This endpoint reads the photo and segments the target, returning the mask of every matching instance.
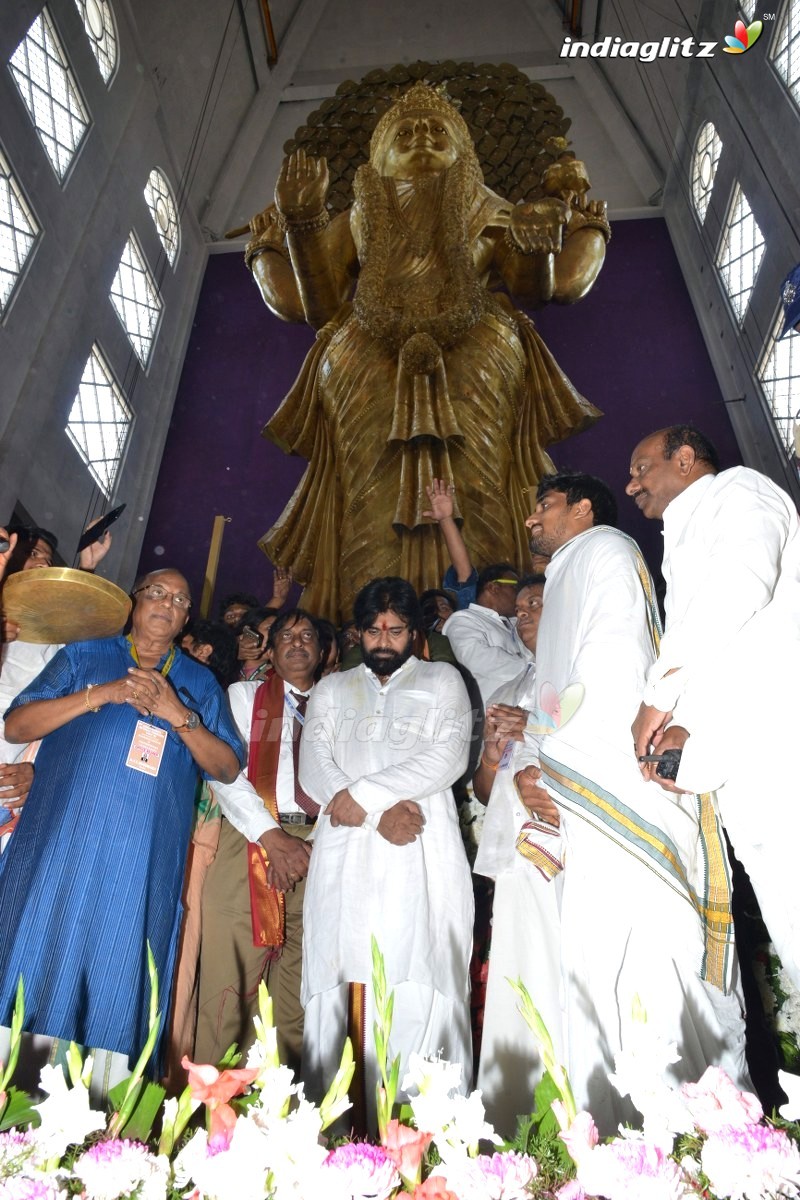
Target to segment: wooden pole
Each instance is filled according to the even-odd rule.
[[[202,619],[208,618],[211,608],[217,573],[224,529],[224,525],[231,522],[231,518],[219,515],[214,518],[199,613]]]

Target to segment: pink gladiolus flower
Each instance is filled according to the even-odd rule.
[[[568,1152],[576,1165],[587,1157],[598,1144],[599,1135],[591,1114],[585,1111],[578,1112],[570,1125],[566,1127],[566,1114],[560,1101],[554,1101],[551,1106],[561,1126],[560,1138],[565,1144]],[[562,1113],[556,1111],[557,1106],[562,1109]]]
[[[257,1068],[219,1070],[209,1064],[193,1064],[186,1055],[182,1059],[182,1065],[187,1072],[189,1085],[193,1098],[205,1104],[210,1113],[209,1141],[224,1147],[229,1146],[236,1120],[236,1114],[228,1102],[235,1096],[241,1094],[259,1073]]]
[[[457,1195],[448,1189],[447,1182],[442,1176],[432,1175],[423,1183],[417,1186],[413,1194],[413,1200],[458,1200]]]
[[[796,1196],[800,1178],[800,1151],[784,1132],[768,1126],[752,1124],[736,1128],[730,1127],[717,1130],[710,1134],[701,1151],[701,1166],[716,1194],[738,1200],[753,1197]]]
[[[561,1186],[556,1193],[557,1200],[586,1200],[586,1194],[578,1180],[570,1180]]]
[[[411,1183],[419,1182],[422,1158],[432,1139],[432,1135],[418,1131],[393,1119],[388,1124],[383,1144],[387,1154],[394,1163],[404,1180]]]
[[[681,1095],[697,1127],[708,1134],[726,1127],[740,1128],[758,1124],[763,1115],[763,1110],[756,1096],[748,1092],[740,1092],[725,1072],[718,1067],[708,1067],[696,1084],[682,1084]]]

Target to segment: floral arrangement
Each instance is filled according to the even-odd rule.
[[[556,1060],[550,1038],[522,982],[513,983],[522,1013],[539,1042],[547,1072],[536,1093],[534,1115],[520,1122],[515,1143],[505,1143],[486,1120],[480,1092],[462,1093],[461,1065],[413,1055],[401,1082],[400,1060],[389,1055],[393,999],[387,988],[382,957],[373,942],[373,984],[377,1016],[374,1032],[380,1075],[376,1096],[379,1136],[375,1145],[328,1135],[350,1107],[347,1094],[354,1069],[352,1047],[346,1042],[339,1071],[319,1107],[308,1101],[289,1069],[280,1064],[269,996],[262,983],[254,1045],[243,1068],[232,1051],[218,1068],[184,1061],[189,1083],[181,1097],[165,1099],[164,1090],[143,1077],[160,1025],[157,978],[151,957],[150,1036],[131,1077],[113,1091],[111,1115],[92,1109],[88,1092],[92,1061],[72,1045],[66,1069],[46,1066],[41,1075],[42,1101],[35,1103],[11,1084],[19,1053],[25,999],[20,983],[13,1020],[9,1063],[0,1070],[0,1200],[219,1200],[528,1200],[532,1198],[632,1200],[754,1200],[800,1196],[800,1157],[796,1128],[777,1118],[766,1122],[756,1096],[738,1091],[722,1071],[710,1067],[698,1083],[673,1089],[663,1075],[677,1059],[674,1045],[660,1043],[639,1011],[634,1040],[616,1060],[612,1083],[642,1112],[643,1130],[622,1129],[618,1136],[602,1144],[589,1112],[578,1112],[564,1068]],[[800,1110],[800,1081],[781,1075],[794,1092],[781,1114]],[[397,1108],[399,1085],[411,1100]]]
[[[778,1044],[780,1056],[786,1069],[794,1073],[800,1072],[800,994],[783,966],[768,938],[757,947],[753,962],[753,969],[769,1027]]]

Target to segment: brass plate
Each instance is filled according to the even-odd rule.
[[[122,630],[131,608],[131,601],[128,595],[115,584],[87,572],[65,567],[52,567],[21,571],[6,580],[2,594],[3,616],[20,626],[19,639],[27,642],[49,644],[112,636]]]

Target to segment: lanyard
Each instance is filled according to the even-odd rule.
[[[285,704],[289,709],[294,720],[297,720],[301,727],[304,726],[305,720],[305,714],[301,713],[296,703],[288,693],[285,693]]]
[[[176,654],[176,647],[172,645],[165,662],[160,669],[161,676],[167,677],[173,665]],[[136,646],[130,633],[126,638],[130,651],[132,657],[137,667],[141,667],[140,660]]]

